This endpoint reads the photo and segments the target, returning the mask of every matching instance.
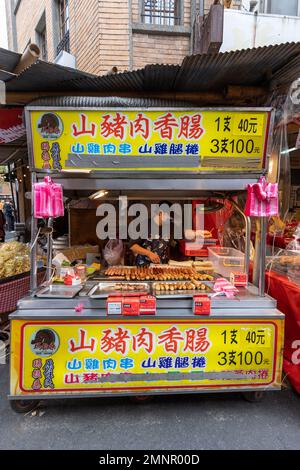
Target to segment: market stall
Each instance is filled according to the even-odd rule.
[[[278,307],[286,316],[283,366],[286,376],[296,391],[300,394],[300,361],[299,357],[300,341],[300,311],[299,307],[300,303],[300,285],[275,271],[270,271],[266,273],[266,291],[269,295],[275,297],[278,303]]]
[[[205,244],[204,230],[202,244],[206,249],[205,257],[199,256],[198,249],[189,256],[170,260],[167,264],[150,263],[140,266],[123,264],[101,269],[86,280],[84,276],[68,285],[54,284],[52,277],[51,220],[44,221],[49,229],[47,285],[37,289],[35,242],[38,232],[35,206],[32,219],[31,295],[19,302],[17,311],[12,314],[10,398],[12,406],[18,411],[28,410],[39,400],[44,398],[125,395],[144,396],[162,393],[176,393],[241,391],[251,399],[260,399],[262,392],[281,389],[282,356],[284,325],[284,315],[277,310],[275,301],[264,293],[266,218],[257,218],[257,259],[254,270],[257,286],[247,283],[250,255],[250,221],[237,201],[238,196],[245,193],[247,185],[255,182],[266,172],[271,142],[273,111],[269,108],[193,108],[185,104],[156,101],[120,99],[83,98],[44,100],[27,107],[26,122],[31,159],[32,183],[43,182],[46,173],[72,198],[101,193],[101,204],[125,197],[130,201],[163,201],[189,203],[202,198],[215,202],[216,209],[226,201],[240,213],[245,227],[245,253],[221,245],[208,234],[209,243]],[[126,213],[121,203],[117,230],[119,238]],[[93,231],[95,227],[90,223],[81,228],[85,232]]]

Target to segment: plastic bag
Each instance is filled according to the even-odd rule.
[[[293,236],[293,240],[287,245],[286,249],[288,250],[298,252],[294,254],[300,254],[300,225],[299,223],[295,230]]]
[[[246,216],[267,217],[275,215],[278,215],[278,183],[267,183],[265,177],[261,177],[258,183],[250,184],[248,186],[246,206],[245,207],[244,212]]]
[[[108,265],[115,265],[122,264],[123,252],[123,243],[122,241],[117,239],[118,240],[109,240],[105,246],[103,250],[103,256]]]
[[[45,177],[43,182],[39,183],[35,183],[33,186],[34,206],[34,214],[35,218],[46,218],[51,217],[56,218],[64,215],[63,193],[61,184],[54,183],[49,176]]]

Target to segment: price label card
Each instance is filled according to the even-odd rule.
[[[254,116],[248,115],[246,114],[241,116],[236,115],[234,118],[233,133],[235,135],[241,135],[260,136],[263,134],[264,126],[264,116],[258,114]]]

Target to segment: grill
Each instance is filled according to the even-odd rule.
[[[69,53],[70,51],[70,38],[69,31],[68,31],[63,38],[59,43],[56,50],[56,55],[58,55],[63,50]]]

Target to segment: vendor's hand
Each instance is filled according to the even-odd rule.
[[[148,255],[147,255],[152,263],[156,264],[160,264],[160,257],[155,253],[151,252],[150,251]]]

